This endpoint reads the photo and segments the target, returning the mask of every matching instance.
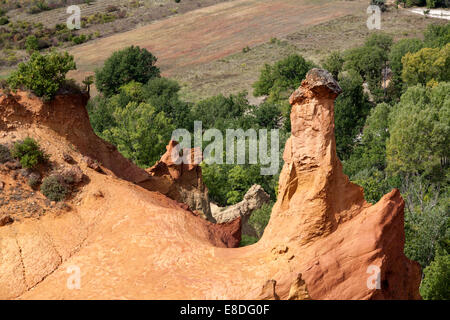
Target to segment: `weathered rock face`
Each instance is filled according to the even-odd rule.
[[[334,130],[334,100],[341,92],[341,88],[327,71],[313,68],[309,73],[299,89],[292,94],[290,101],[292,108],[291,114],[292,134],[286,145],[283,157],[285,162],[280,178],[278,200],[273,209],[271,219],[262,239],[262,243],[279,243],[295,249],[302,258],[310,261],[301,270],[311,297],[330,299],[340,298],[349,299],[415,299],[420,298],[418,291],[420,280],[420,270],[418,264],[407,259],[403,253],[404,245],[404,203],[398,190],[394,190],[373,207],[365,202],[362,188],[352,183],[343,173],[341,164],[336,154]],[[381,290],[370,290],[363,280],[368,278],[368,269],[372,266],[380,269]]]
[[[254,211],[261,208],[263,204],[270,202],[270,197],[264,190],[260,185],[253,185],[248,191],[245,195],[243,200],[236,204],[225,208],[221,208],[217,207],[212,213],[212,215],[217,223],[227,223],[232,221],[240,217],[242,220],[242,233],[247,235],[256,237],[258,235],[254,228],[248,224],[248,221]]]
[[[80,165],[90,181],[74,200],[74,210],[63,214],[0,227],[0,298],[45,299],[419,299],[420,268],[418,264],[407,259],[404,254],[404,203],[398,190],[394,190],[373,206],[365,202],[361,188],[349,182],[336,155],[334,132],[334,100],[340,91],[339,86],[326,71],[313,69],[292,97],[292,136],[287,143],[284,156],[286,162],[281,173],[278,199],[268,226],[261,240],[253,246],[229,249],[220,235],[233,235],[234,231],[226,230],[219,234],[212,224],[183,209],[174,201],[158,193],[152,192],[113,175],[104,174]],[[16,128],[15,134],[32,132],[45,142],[46,147],[68,152],[79,165],[84,152],[71,152],[62,141],[59,131],[50,131],[44,125],[34,124],[27,129]],[[68,268],[78,266],[81,271],[81,286],[77,291],[67,287]],[[0,99],[0,119],[4,119],[4,102]],[[18,106],[16,110],[30,109]],[[8,127],[8,119],[3,123]]]
[[[172,160],[172,155],[173,149],[179,144],[174,141],[170,141],[167,147],[167,151],[154,166],[146,170],[151,176],[157,178],[146,181],[139,182],[140,185],[150,190],[159,192],[179,202],[187,205],[190,209],[206,219],[211,217],[211,212],[207,188],[203,182],[201,167],[197,164],[202,161],[192,161],[192,164],[175,164]],[[190,154],[194,156],[196,151],[192,149]],[[227,223],[232,221],[223,221]]]
[[[6,145],[29,136],[37,140],[42,148],[50,157],[51,166],[48,170],[47,175],[55,169],[68,176],[77,184],[83,181],[78,192],[63,204],[52,204],[39,192],[28,186],[26,179],[19,174],[20,163],[14,166],[0,165],[0,258],[0,299],[17,298],[62,268],[63,264],[73,257],[92,240],[96,242],[105,235],[109,238],[122,223],[132,228],[125,239],[115,238],[116,246],[121,247],[128,242],[136,244],[150,232],[153,224],[158,225],[161,233],[172,232],[163,225],[184,225],[200,241],[216,247],[237,247],[240,241],[240,219],[225,225],[215,225],[193,214],[185,205],[159,194],[138,186],[138,182],[147,180],[158,181],[162,178],[152,176],[123,157],[115,147],[96,136],[91,128],[85,106],[87,100],[85,96],[72,95],[58,96],[50,103],[45,103],[23,91],[5,97],[0,90],[0,143]],[[14,202],[3,201],[14,198]],[[14,205],[14,211],[7,212]],[[159,238],[156,233],[151,238]],[[152,221],[154,217],[160,222]],[[132,226],[128,223],[133,219]],[[155,242],[152,247],[159,245]]]

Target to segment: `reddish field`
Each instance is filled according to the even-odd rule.
[[[363,0],[347,1],[319,0],[237,0],[203,8],[155,22],[137,29],[104,38],[73,48],[71,52],[76,58],[79,70],[70,75],[79,80],[102,64],[107,57],[117,50],[132,45],[138,45],[146,48],[156,55],[159,60],[158,64],[165,75],[170,75],[177,68],[201,64],[224,57],[241,50],[247,46],[253,46],[267,41],[274,37],[281,37],[296,31],[300,27],[317,24],[359,11],[365,12],[368,1]]]

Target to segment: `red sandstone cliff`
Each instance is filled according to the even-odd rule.
[[[79,163],[84,155],[95,156],[114,175],[105,175],[82,165],[82,169],[90,180],[72,201],[72,211],[50,213],[37,220],[30,219],[0,228],[0,297],[30,299],[102,299],[315,299],[419,299],[420,270],[418,264],[407,259],[404,254],[403,201],[398,191],[394,190],[373,206],[364,201],[362,189],[348,181],[336,156],[334,132],[334,100],[340,92],[339,86],[326,71],[313,69],[292,97],[292,136],[287,143],[284,155],[285,162],[280,179],[278,200],[273,210],[270,222],[260,242],[252,246],[234,249],[224,248],[220,235],[205,221],[182,208],[174,201],[128,181],[138,182],[149,178],[93,134],[87,121],[83,104],[69,97],[59,98],[50,106],[44,107],[24,96],[19,100],[0,98],[0,128],[6,132],[2,139],[26,135],[36,136],[48,153],[69,152]],[[67,267],[76,266],[81,269],[81,288],[75,291],[67,287]],[[368,269],[371,265],[380,268],[380,289],[368,288]],[[79,146],[74,150],[68,147],[69,143]],[[24,125],[24,119],[33,119]]]

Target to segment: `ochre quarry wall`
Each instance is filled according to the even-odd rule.
[[[0,127],[4,132],[2,139],[33,134],[56,162],[56,152],[69,152],[90,180],[69,203],[73,209],[65,212],[51,212],[39,219],[13,223],[0,228],[0,298],[43,299],[420,299],[418,288],[421,275],[419,265],[404,256],[404,203],[398,190],[394,190],[374,205],[364,202],[363,189],[349,182],[336,155],[334,131],[334,101],[341,89],[328,72],[313,68],[290,100],[292,107],[292,136],[287,142],[284,154],[285,163],[280,178],[278,199],[268,226],[258,244],[242,248],[227,248],[224,239],[237,232],[234,226],[219,226],[211,224],[162,194],[150,191],[136,183],[150,178],[148,174],[127,161],[110,146],[94,135],[86,117],[83,102],[61,98],[56,100],[67,108],[47,106],[48,117],[43,119],[37,99],[0,97]],[[73,290],[67,286],[68,269],[75,266],[80,269],[80,288]],[[95,157],[104,164],[106,175],[85,166],[82,161],[85,156]],[[372,268],[380,270],[380,290],[367,285]],[[55,109],[74,114],[54,116]],[[77,146],[75,150],[67,146],[69,142]]]

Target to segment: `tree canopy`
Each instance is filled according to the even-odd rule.
[[[111,96],[119,91],[120,87],[132,81],[140,82],[144,84],[154,77],[160,77],[160,72],[159,68],[155,66],[157,59],[154,55],[144,48],[132,46],[113,53],[105,62],[103,68],[97,70],[95,74],[96,80],[96,86],[98,90],[107,96]]]

